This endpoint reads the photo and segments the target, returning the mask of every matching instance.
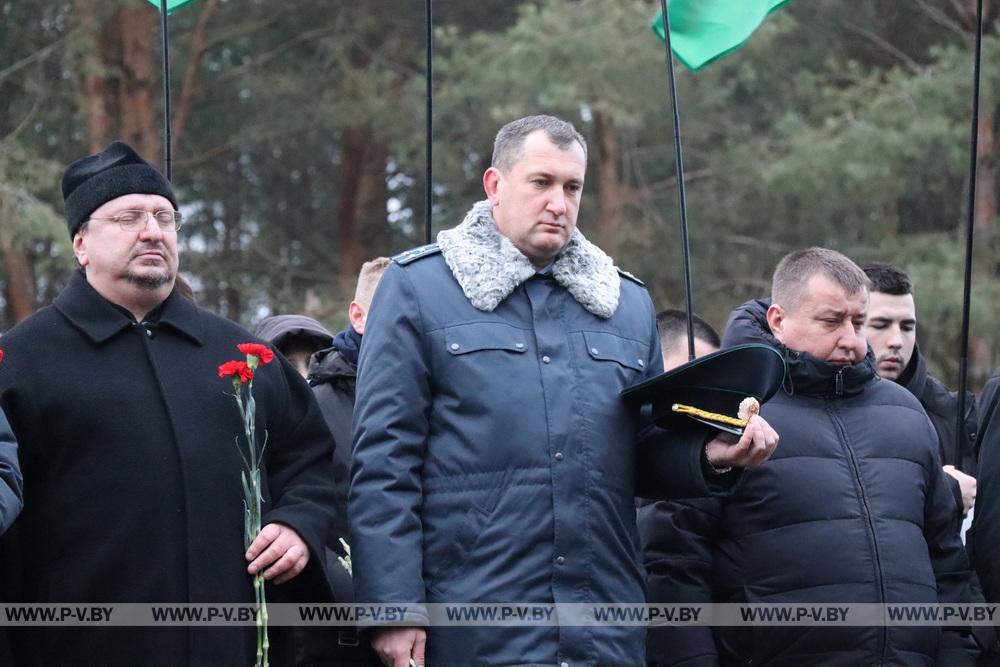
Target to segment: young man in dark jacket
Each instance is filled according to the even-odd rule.
[[[921,402],[937,433],[940,455],[959,509],[963,515],[969,512],[976,500],[976,462],[973,446],[976,431],[975,400],[971,392],[967,392],[965,426],[958,446],[955,437],[958,418],[958,396],[927,371],[927,365],[917,345],[917,318],[912,282],[907,274],[897,267],[883,263],[871,263],[862,267],[872,284],[865,333],[875,355],[878,375],[903,386]]]
[[[233,323],[197,307],[174,288],[178,266],[177,233],[182,218],[170,182],[126,145],[117,141],[101,153],[73,162],[62,179],[67,221],[79,270],[54,302],[17,325],[1,339],[0,402],[17,437],[26,493],[24,511],[0,543],[3,602],[72,604],[105,603],[254,603],[251,575],[261,571],[269,583],[268,601],[329,600],[320,564],[333,506],[330,466],[330,436],[307,384],[283,358],[256,368],[254,380],[258,432],[268,433],[262,473],[262,529],[247,549],[244,543],[243,461],[235,440],[244,430],[228,378],[217,377],[219,364],[242,357],[236,344],[259,341]],[[255,627],[187,626],[90,626],[13,628],[15,665],[104,665],[108,666],[247,665],[255,661]],[[272,664],[283,664],[277,648],[282,629],[272,628]]]
[[[267,341],[279,351],[295,368],[304,379],[308,377],[311,358],[315,352],[328,348],[333,340],[333,334],[318,321],[308,316],[297,314],[280,314],[265,318],[259,322],[254,332],[255,336]]]
[[[667,309],[657,313],[657,325],[659,332],[660,344],[663,355],[664,370],[669,371],[689,361],[689,350],[687,334],[687,315],[685,311],[676,309]],[[719,333],[706,321],[694,313],[692,319],[695,344],[694,349],[696,358],[717,351],[721,344]]]
[[[380,279],[391,261],[385,257],[379,257],[364,263],[359,274],[354,299],[348,307],[349,326],[334,337],[332,346],[313,353],[309,366],[308,380],[335,442],[333,458],[336,507],[334,524],[326,546],[325,569],[337,603],[345,604],[355,601],[352,578],[340,560],[348,556],[339,540],[349,541],[349,525],[347,499],[350,477],[352,416],[354,407],[358,357],[363,333],[374,293]],[[311,667],[332,667],[377,666],[381,664],[368,641],[362,639],[354,628],[337,627],[331,628],[303,628],[305,664]]]
[[[673,602],[770,603],[957,603],[970,601],[968,563],[954,524],[955,500],[941,467],[935,431],[915,398],[896,384],[878,379],[863,332],[868,300],[866,276],[852,261],[830,249],[812,248],[788,254],[775,270],[771,301],[751,301],[732,313],[722,346],[764,342],[784,352],[788,365],[787,385],[762,408],[762,413],[782,435],[782,445],[766,466],[745,472],[742,486],[729,498],[666,503],[658,516],[646,516],[658,541],[645,544],[651,594]],[[968,632],[956,628],[795,626],[654,629],[650,634],[649,663],[660,665],[771,664],[876,665],[975,665],[975,644]]]

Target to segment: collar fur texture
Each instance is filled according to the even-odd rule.
[[[491,312],[520,285],[535,274],[536,270],[530,261],[497,227],[489,200],[483,200],[474,205],[459,226],[438,233],[437,241],[446,262],[465,295],[476,309]],[[611,258],[575,229],[569,241],[552,264],[552,277],[561,285],[589,312],[604,319],[611,318],[618,306],[621,280]]]

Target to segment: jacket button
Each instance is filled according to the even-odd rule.
[[[556,564],[561,565],[565,563],[565,558],[562,556],[558,556],[556,559]]]
[[[638,364],[640,367],[640,368],[644,367],[644,362],[642,359],[638,359]]]
[[[600,354],[599,353],[598,349],[596,347],[592,347],[590,350],[591,354],[596,355]]]
[[[569,667],[569,663],[567,662],[561,662],[560,665],[560,667]]]
[[[564,460],[564,456],[562,452],[556,452],[554,455],[555,460],[560,461]]]
[[[520,342],[515,344],[515,348],[521,350],[519,349],[524,349],[525,345],[524,343],[520,343]]]
[[[542,359],[543,363],[548,364],[552,361],[551,360],[549,356],[546,355],[542,357]]]
[[[456,351],[460,349],[460,345],[457,343],[453,343],[450,345],[450,349],[454,351]]]

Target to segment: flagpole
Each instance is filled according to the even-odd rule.
[[[693,317],[694,313],[690,261],[690,251],[682,148],[679,106],[677,101],[676,80],[670,34],[669,14],[666,0],[660,0],[663,21],[669,95],[672,110],[676,169],[681,232],[683,269],[686,304],[688,352],[689,361],[695,358]]]
[[[432,208],[433,174],[432,146],[433,138],[433,25],[432,0],[425,0],[425,43],[426,47],[425,58],[426,83],[425,138],[425,243],[430,244],[432,240]]]
[[[969,179],[969,190],[964,271],[964,282],[960,357],[959,362],[959,383],[956,437],[956,455],[960,455],[962,436],[965,429],[968,352],[969,347],[973,250],[978,152],[981,67],[981,52],[983,28],[983,0],[977,0],[973,93]]]
[[[163,120],[163,142],[165,175],[168,181],[172,179],[171,147],[171,109],[170,86],[169,45],[169,31],[167,7],[167,0],[160,0],[162,53],[163,79],[163,105],[164,109]]]

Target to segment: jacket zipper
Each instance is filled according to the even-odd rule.
[[[862,479],[857,459],[848,439],[846,431],[837,413],[835,401],[830,401],[828,407],[831,418],[839,433],[853,473],[858,486],[872,547],[875,564],[875,575],[879,586],[880,602],[885,605],[886,599],[885,584],[884,577],[871,509]],[[880,638],[879,664],[884,664],[887,640],[887,627],[883,625]],[[835,379],[835,391],[838,398],[843,395],[842,370],[837,372]]]

